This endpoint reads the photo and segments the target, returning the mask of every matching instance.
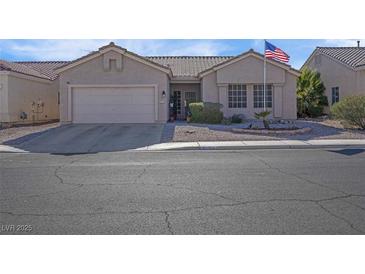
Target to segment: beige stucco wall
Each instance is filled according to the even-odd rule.
[[[217,84],[226,83],[263,83],[263,61],[253,56],[250,56],[223,68],[217,71]],[[275,66],[267,62],[266,69],[266,79],[267,83],[285,83],[285,70],[277,66]]]
[[[216,82],[217,77],[216,72],[214,72],[204,76],[201,80],[201,90],[202,100],[205,102],[218,102],[219,100],[218,88]]]
[[[250,56],[237,62],[222,68],[203,77],[202,82],[202,92],[204,101],[215,102],[220,102],[223,106],[222,110],[225,116],[229,117],[235,114],[243,114],[246,118],[250,119],[254,118],[255,112],[263,111],[263,108],[254,108],[253,84],[263,84],[263,60]],[[296,100],[296,76],[284,69],[275,65],[267,63],[267,84],[273,84],[273,108],[267,110],[272,111],[271,118],[284,119],[297,119]],[[247,108],[228,108],[228,84],[245,84],[247,87]]]
[[[357,72],[357,94],[365,95],[365,69],[362,70],[358,71]]]
[[[7,75],[0,72],[0,122],[9,122],[8,103],[8,77]]]
[[[309,68],[317,70],[321,74],[321,78],[324,84],[326,89],[325,93],[328,99],[329,104],[331,105],[332,99],[332,87],[339,87],[340,95],[340,99],[346,96],[360,94],[365,95],[365,71],[356,71],[322,54],[319,54],[320,62],[319,64],[315,62],[315,55],[308,61],[307,65]],[[324,110],[328,113],[328,107]]]
[[[35,77],[27,76],[14,73],[10,73],[8,76],[8,106],[7,122],[30,122],[45,121],[59,119],[58,96],[58,79],[52,82],[47,80],[39,79]],[[43,112],[37,114],[32,112],[32,102],[38,102],[39,99],[44,103],[44,107],[38,110]],[[28,118],[24,121],[20,119],[20,112],[25,112]]]
[[[118,69],[116,64],[109,70],[105,69],[104,56],[102,55],[82,64],[60,73],[60,90],[61,94],[60,115],[61,122],[71,122],[68,118],[68,108],[72,106],[68,106],[68,85],[150,85],[157,85],[158,89],[158,122],[166,122],[168,118],[169,79],[167,74],[157,69],[127,57],[123,56],[121,60],[122,64],[122,68]],[[114,53],[108,52],[106,58],[122,56],[119,53],[113,52]],[[162,92],[165,91],[166,96],[162,98]]]

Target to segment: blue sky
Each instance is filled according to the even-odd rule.
[[[63,39],[55,40],[43,40],[0,40],[0,59],[11,61],[56,60],[72,60],[98,49],[99,47],[107,44],[111,41],[138,54],[146,56],[157,55],[237,55],[252,48],[259,52],[263,53],[263,40],[254,39],[208,40],[196,40],[190,39],[178,40],[166,39],[144,40],[134,40],[112,39],[106,40],[94,39],[72,40]],[[305,39],[301,40],[295,39],[273,39],[269,41],[289,54],[291,58],[289,63],[295,68],[300,68],[316,46],[356,46],[356,40],[352,39],[325,40]],[[362,40],[360,44],[365,45],[365,40]]]

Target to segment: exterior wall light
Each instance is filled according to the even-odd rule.
[[[163,97],[167,96],[166,95],[166,93],[163,89],[162,96]]]

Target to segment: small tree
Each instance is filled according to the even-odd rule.
[[[270,129],[269,124],[269,122],[267,118],[270,114],[272,112],[268,111],[261,111],[263,112],[255,113],[255,115],[254,115],[256,119],[262,119],[263,121],[263,122],[265,129]]]
[[[350,96],[342,98],[338,103],[333,105],[331,109],[331,113],[335,118],[343,121],[353,126],[356,126],[362,129],[365,129],[365,96]]]
[[[328,106],[328,102],[327,98],[324,93],[325,87],[320,77],[320,73],[316,71],[308,69],[306,66],[302,71],[297,81],[297,99],[298,113],[300,117],[305,117],[307,116],[312,117],[316,117],[322,115],[324,106]]]

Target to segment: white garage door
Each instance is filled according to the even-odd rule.
[[[74,123],[151,123],[155,122],[155,94],[154,87],[76,87],[72,89],[72,117]]]

